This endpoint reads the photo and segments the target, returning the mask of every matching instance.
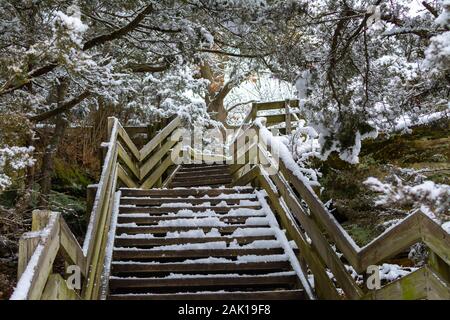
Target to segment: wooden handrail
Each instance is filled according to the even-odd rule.
[[[171,141],[169,136],[181,124],[181,120],[177,117],[164,128],[140,150],[135,145],[124,128],[115,117],[109,117],[108,122],[108,142],[102,144],[106,149],[105,155],[99,182],[97,186],[85,239],[82,249],[59,213],[36,211],[33,215],[33,232],[24,234],[20,242],[19,265],[18,269],[19,279],[18,289],[13,294],[12,299],[73,299],[77,298],[90,299],[105,298],[105,279],[108,275],[107,263],[109,254],[106,250],[110,230],[113,226],[113,217],[118,195],[116,191],[119,184],[129,187],[152,187],[163,175],[172,164],[171,149],[178,141]],[[59,274],[50,274],[52,265],[59,252],[69,264],[78,266],[84,281],[79,292],[68,288],[64,279]]]
[[[68,287],[67,283],[63,281],[61,275],[52,273],[52,265],[59,251],[67,264],[78,266],[81,275],[85,277],[87,273],[86,257],[84,256],[81,248],[74,236],[70,231],[60,213],[37,210],[33,212],[33,231],[22,235],[19,248],[19,257],[18,282],[16,288],[11,297],[12,300],[35,300],[43,298],[49,299],[57,297],[64,299],[80,299],[79,292]]]
[[[325,267],[331,271],[338,285],[344,292],[346,297],[352,299],[390,297],[395,291],[399,298],[405,297],[401,290],[386,289],[401,286],[415,276],[397,280],[395,285],[389,284],[376,291],[365,294],[348,272],[347,267],[333,247],[335,245],[350,266],[358,273],[364,273],[368,266],[380,263],[400,252],[415,243],[422,241],[441,262],[439,266],[426,266],[427,270],[433,270],[424,272],[427,283],[434,283],[434,287],[427,289],[435,295],[426,294],[427,298],[448,297],[450,292],[449,278],[444,276],[450,274],[450,235],[446,232],[434,221],[425,214],[419,211],[409,216],[400,223],[386,231],[364,247],[359,247],[349,235],[328,211],[309,185],[304,182],[293,169],[292,161],[287,161],[282,155],[277,163],[266,147],[277,148],[270,139],[257,144],[259,164],[243,164],[235,165],[236,170],[233,176],[235,185],[241,185],[253,182],[266,190],[272,205],[282,221],[286,221],[283,225],[290,233],[291,237],[301,249],[306,263],[314,275],[316,283],[318,297],[337,299],[336,287],[324,277]],[[238,159],[246,159],[255,144],[250,147],[244,145],[244,151],[238,154],[237,148],[233,148],[233,156],[236,163]],[[279,169],[276,173],[270,175],[266,173],[263,164],[268,164]],[[247,129],[254,129],[257,133],[259,129],[267,130],[259,125],[254,124]],[[301,229],[312,242],[305,245]],[[232,143],[236,144],[239,137],[245,136],[246,132],[242,132]],[[307,212],[300,202],[301,198],[308,208]],[[439,268],[445,268],[443,276],[439,275]],[[298,225],[298,229],[292,228],[292,223]],[[300,195],[300,199],[296,197],[295,190]],[[422,297],[423,292],[413,297]]]

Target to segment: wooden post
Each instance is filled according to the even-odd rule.
[[[431,251],[429,251],[428,262],[429,267],[432,269],[440,276],[445,280],[450,283],[450,266],[435,253]]]
[[[98,184],[91,184],[87,186],[86,206],[86,216],[88,219],[92,211],[95,199],[96,194],[98,189]]]
[[[287,135],[291,133],[292,130],[291,125],[291,120],[290,105],[290,101],[291,100],[287,99],[285,101],[285,117],[286,133]]]
[[[257,103],[252,103],[251,116],[251,117],[252,122],[256,119],[258,110],[258,106]]]
[[[63,279],[61,275],[57,274],[50,274],[43,292],[42,295],[41,300],[78,300],[80,299],[74,290],[70,289],[67,285],[66,281]]]
[[[19,240],[19,249],[18,260],[17,275],[17,279],[19,279],[25,270],[31,257],[33,254],[38,244],[40,239],[40,235],[31,236],[24,234]]]
[[[32,213],[32,231],[39,231],[45,228],[48,223],[51,212],[52,211],[46,210],[34,210]]]

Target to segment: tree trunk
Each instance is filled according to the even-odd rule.
[[[40,178],[40,193],[39,206],[46,208],[49,206],[49,196],[51,188],[51,181],[53,169],[54,168],[53,161],[59,145],[64,135],[68,122],[64,114],[59,114],[55,120],[55,127],[53,135],[45,150],[42,162]],[[64,100],[68,86],[68,82],[66,78],[61,78],[56,86],[55,94],[49,99],[57,102],[57,106],[60,106]]]
[[[49,196],[51,188],[51,182],[52,174],[54,167],[54,156],[56,153],[59,145],[64,135],[65,130],[67,126],[68,122],[62,115],[58,115],[56,119],[55,127],[55,131],[48,146],[47,146],[43,157],[42,164],[41,172],[40,191],[40,197],[39,206],[41,207],[48,208],[49,204]]]

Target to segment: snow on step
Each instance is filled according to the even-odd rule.
[[[141,190],[137,189],[121,189],[123,193],[116,223],[116,234],[112,253],[111,272],[109,276],[110,298],[117,299],[137,298],[139,299],[173,297],[178,294],[183,297],[199,297],[209,293],[214,295],[247,298],[248,290],[260,292],[260,297],[278,297],[284,294],[292,298],[304,297],[304,292],[297,265],[293,265],[292,244],[287,241],[279,227],[266,203],[262,203],[262,196],[249,187],[229,188],[213,188],[205,187]]]

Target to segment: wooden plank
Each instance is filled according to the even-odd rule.
[[[276,174],[270,176],[293,215],[298,219],[310,238],[319,255],[330,269],[347,296],[356,299],[362,296],[362,291],[355,282],[347,271],[344,265],[337,255],[312,218],[304,212],[303,208],[296,197],[293,191],[285,179]],[[264,152],[261,152],[261,156],[265,156]],[[266,159],[268,163],[271,160]]]
[[[282,101],[278,101],[266,102],[256,103],[257,109],[259,111],[271,110],[276,109],[280,109],[284,108],[285,104],[285,100],[280,100]]]
[[[250,183],[255,179],[257,178],[260,173],[260,170],[258,166],[254,166],[254,167],[234,181],[232,185],[235,186],[242,186],[246,185]]]
[[[133,198],[121,197],[121,205],[132,204],[141,206],[145,205],[158,206],[163,204],[180,203],[188,203],[196,205],[201,204],[208,202],[212,205],[217,204],[221,202],[225,202],[228,204],[239,204],[241,200],[249,200],[258,201],[253,197],[248,197],[236,199],[230,198],[144,198],[136,197],[138,198]]]
[[[283,109],[285,106],[286,100],[281,100],[283,101],[279,101],[267,102],[257,103],[257,107],[258,111],[272,110],[275,109]],[[290,107],[294,108],[298,108],[299,106],[299,101],[297,100],[288,100],[289,102]]]
[[[272,234],[268,236],[264,236],[230,237],[213,237],[191,238],[149,238],[124,238],[116,237],[115,244],[119,247],[149,247],[167,245],[178,244],[197,243],[214,242],[223,241],[227,243],[235,242],[241,245],[248,244],[254,241],[263,240],[275,240],[275,238]]]
[[[143,178],[153,169],[170,150],[177,142],[178,141],[173,141],[172,139],[168,139],[149,159],[145,161],[145,163],[141,165],[140,170],[140,177]]]
[[[129,227],[117,226],[117,234],[142,234],[146,233],[151,234],[164,234],[168,232],[185,231],[196,229],[201,229],[208,233],[212,228],[216,228],[221,233],[231,233],[235,231],[239,228],[260,228],[267,227],[264,225],[236,225],[232,226],[218,226],[198,227],[194,227],[188,226],[184,227],[178,226],[171,227],[173,226],[165,227],[147,226]]]
[[[188,163],[183,163],[181,166],[180,172],[189,172],[201,170],[206,171],[213,170],[223,170],[228,168],[228,164],[208,164],[204,163],[200,164]]]
[[[17,287],[23,288],[27,287],[28,291],[20,293],[20,297],[12,295],[15,298],[29,300],[39,300],[45,287],[49,275],[52,270],[53,263],[58,251],[60,242],[59,239],[60,230],[59,219],[60,213],[52,213],[50,217],[49,222],[45,229],[45,237],[41,237],[37,248],[33,254],[33,260],[36,254],[35,264],[28,264],[24,272],[32,274],[31,279],[20,278],[18,282]]]
[[[380,289],[371,291],[364,296],[363,299],[368,300],[368,299],[377,300],[412,300],[427,299],[427,288],[426,281],[427,277],[426,272],[426,268],[421,268],[407,275],[402,278],[388,284],[384,286]]]
[[[77,240],[62,217],[60,217],[60,242],[62,253],[66,259],[66,261],[79,267],[82,275],[87,277],[87,270],[86,259],[80,246]]]
[[[108,220],[108,226],[107,233],[104,239],[104,252],[101,258],[102,264],[101,262],[102,268],[98,271],[101,272],[99,279],[98,288],[95,295],[96,299],[105,300],[109,290],[109,280],[111,269],[111,265],[113,253],[113,249],[115,245],[115,240],[117,221],[119,210],[120,200],[121,196],[121,192],[117,190],[111,200],[111,207],[112,207],[110,216],[111,216]]]
[[[181,123],[181,118],[177,117],[173,120],[165,127],[150,141],[141,149],[140,154],[140,160],[143,161],[154,149],[160,143],[170,135]]]
[[[270,115],[266,115],[262,116],[265,117],[267,119],[266,124],[266,126],[274,125],[282,123],[285,123],[286,117],[287,116],[283,113],[283,114]]]
[[[96,239],[95,255],[91,267],[93,271],[92,286],[88,287],[91,299],[99,299],[101,294],[100,289],[102,288],[101,283],[103,273],[105,264],[105,258],[107,245],[107,241],[109,237],[109,229],[111,225],[111,219],[112,213],[115,203],[115,199],[117,179],[118,163],[116,163],[112,172],[111,184],[108,190],[107,202],[99,224],[100,231],[98,239]]]
[[[175,175],[176,175],[178,171],[181,167],[180,165],[176,165],[174,169],[168,176],[163,183],[161,187],[163,188],[167,188],[173,179]]]
[[[152,187],[158,180],[167,169],[173,163],[171,157],[171,153],[168,153],[165,159],[141,185],[142,190],[143,189],[148,189]]]
[[[30,232],[32,233],[27,233],[23,234],[19,240],[18,266],[17,269],[17,279],[19,279],[25,270],[40,240],[40,235],[35,232]]]
[[[113,166],[116,162],[117,156],[117,149],[116,147],[117,135],[111,137],[107,153],[108,162],[103,165],[98,188],[94,203],[94,207],[90,218],[86,234],[85,241],[83,244],[83,251],[87,258],[87,265],[91,264],[94,246],[98,228],[98,221],[100,220],[100,216],[104,206],[107,201],[108,191],[108,187],[110,187],[112,176]],[[113,119],[114,121],[114,126],[116,129],[112,131],[117,133],[118,122],[116,118],[108,118],[108,120]],[[111,133],[107,134],[111,135]]]
[[[133,136],[139,134],[148,134],[148,127],[146,126],[123,126],[124,130],[126,131],[129,136]]]
[[[421,226],[421,233],[423,242],[436,254],[448,265],[450,265],[450,255],[449,251],[450,245],[450,234],[444,231],[443,228],[432,220],[425,214],[419,211],[413,215],[417,215],[419,218]]]
[[[124,128],[119,124],[118,131],[119,136],[120,136],[125,143],[126,145],[132,153],[136,161],[140,161],[140,153],[136,146],[133,142]]]
[[[295,242],[300,252],[297,256],[298,260],[302,265],[302,259],[305,259],[314,277],[315,294],[320,298],[330,300],[337,300],[341,298],[329,276],[326,271],[326,267],[317,254],[315,250],[308,242],[303,233],[295,222],[292,214],[288,211],[283,199],[280,199],[277,191],[271,183],[268,176],[263,171],[259,177],[261,187],[265,190],[270,200],[270,204],[278,214],[282,227],[287,231],[287,236]]]
[[[248,187],[246,188],[234,188],[212,189],[195,188],[179,189],[152,189],[148,190],[140,189],[129,189],[121,188],[122,196],[130,196],[157,197],[186,197],[191,196],[198,197],[202,197],[206,195],[213,197],[214,196],[218,196],[222,194],[230,194],[253,193],[253,187]]]
[[[252,286],[268,285],[285,286],[290,287],[296,283],[297,279],[295,275],[287,275],[285,276],[250,276],[228,277],[219,276],[196,278],[121,278],[123,279],[113,278],[110,281],[110,288],[114,290],[120,288],[157,288],[180,287],[189,287],[193,286],[200,287],[216,287],[245,286],[243,287]]]
[[[132,188],[136,188],[138,187],[137,183],[133,180],[123,168],[119,163],[118,168],[118,178],[128,187]]]
[[[253,249],[213,249],[191,250],[142,250],[136,249],[132,250],[115,248],[113,254],[114,260],[123,259],[156,259],[185,258],[226,257],[235,257],[247,255],[268,255],[283,254],[284,250],[281,248]]]
[[[118,169],[118,164],[115,160],[117,153],[116,148],[112,148],[107,152],[111,152],[108,168],[103,168],[101,179],[101,188],[98,193],[98,199],[96,196],[96,201],[97,205],[95,209],[95,216],[91,218],[87,233],[89,242],[85,242],[83,246],[83,252],[87,257],[87,264],[89,267],[88,276],[84,285],[82,295],[84,299],[95,299],[99,288],[99,283],[102,271],[102,252],[104,252],[106,246],[102,245],[107,237],[107,230],[109,226],[108,220],[110,216],[112,206],[113,194],[116,188]],[[92,233],[89,233],[91,227]]]
[[[89,220],[89,215],[91,214],[93,207],[95,199],[96,193],[97,193],[98,185],[96,184],[91,184],[87,186],[86,205],[86,212],[88,220]]]
[[[232,182],[231,176],[230,178],[213,179],[207,180],[200,180],[192,182],[190,181],[180,182],[182,181],[172,181],[171,185],[169,185],[173,188],[184,187],[193,187],[208,186],[212,187],[227,186]]]
[[[426,266],[427,272],[427,276],[428,300],[450,300],[450,283],[443,278],[439,275],[432,269]]]
[[[80,300],[80,298],[77,294],[73,289],[69,289],[66,282],[61,275],[57,274],[51,274],[49,277],[41,298],[41,300]]]
[[[230,174],[228,168],[229,167],[215,170],[201,170],[203,169],[188,171],[183,171],[185,172],[180,171],[177,173],[176,178],[182,178],[187,179],[199,177],[217,176],[228,175]]]
[[[364,272],[365,270],[360,268],[357,254],[360,249],[348,234],[336,220],[327,210],[312,189],[304,184],[292,171],[287,168],[283,161],[279,161],[280,170],[286,178],[294,187],[299,193],[303,201],[307,203],[311,213],[320,224],[320,225],[324,227],[331,240],[335,242],[337,247],[344,255],[357,272]]]
[[[33,210],[32,215],[32,225],[31,230],[34,231],[39,231],[44,229],[47,225],[52,212],[48,210]]]
[[[440,278],[441,276],[445,281],[450,282],[450,265],[446,264],[444,260],[439,257],[438,255],[431,251],[429,251],[428,254],[428,259],[427,263],[428,267],[438,274]]]
[[[142,263],[136,264],[131,262],[126,264],[122,263],[113,263],[113,267],[112,269],[114,274],[121,273],[145,273],[190,272],[213,273],[211,272],[227,271],[227,273],[232,273],[246,271],[264,271],[268,272],[289,271],[293,269],[289,261],[276,261],[272,262],[222,263],[165,263],[153,264],[155,263],[147,264]]]
[[[216,181],[221,181],[229,179],[231,179],[231,175],[227,172],[226,172],[222,174],[215,174],[198,176],[184,177],[175,176],[172,182],[173,183],[175,184],[180,183],[184,183],[186,182],[190,184],[199,183],[211,182],[213,183]]]
[[[241,208],[248,209],[252,209],[256,210],[261,209],[261,205],[238,205],[225,207],[219,206],[213,206],[191,207],[120,207],[120,213],[126,214],[127,213],[144,213],[159,214],[176,213],[182,210],[190,210],[194,212],[203,212],[208,210],[212,210],[219,214],[223,214],[227,213],[231,210],[239,209]]]
[[[288,134],[288,136],[291,132],[291,117],[290,104],[290,100],[286,100],[285,103],[285,118],[286,130],[286,134]]]
[[[162,221],[176,220],[181,218],[188,220],[197,221],[203,218],[209,218],[211,217],[191,216],[187,217],[167,216],[145,217],[135,217],[127,215],[121,215],[118,219],[118,223],[130,223],[134,222],[139,225],[146,225],[157,224]],[[222,216],[218,218],[221,221],[231,224],[245,224],[246,220],[250,218],[259,218],[265,216],[257,215],[247,215],[245,216]]]
[[[235,300],[239,301],[244,300],[305,300],[305,295],[303,289],[297,289],[295,290],[287,290],[265,291],[237,292],[220,292],[216,293],[212,292],[206,293],[187,293],[167,294],[125,294],[127,295],[116,294],[110,295],[108,299],[117,300],[203,300]]]
[[[135,175],[136,179],[140,180],[140,171],[137,163],[133,161],[123,147],[119,142],[117,142],[118,158],[118,159],[122,160],[131,172]]]
[[[370,243],[361,249],[361,250],[358,254],[359,259],[358,264],[356,267],[357,270],[364,271],[370,265],[376,264],[398,253],[415,243],[421,239],[420,228],[420,221],[417,215],[410,215],[399,224],[390,229],[379,236]]]

